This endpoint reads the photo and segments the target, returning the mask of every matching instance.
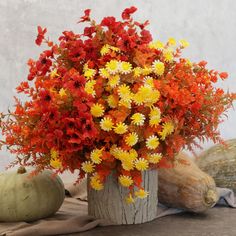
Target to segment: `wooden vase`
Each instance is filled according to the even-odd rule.
[[[146,198],[142,199],[136,199],[134,203],[130,204],[126,203],[125,199],[128,195],[129,192],[127,188],[123,187],[118,183],[117,179],[113,173],[107,177],[103,190],[97,191],[91,188],[88,180],[88,214],[98,219],[105,219],[112,223],[121,225],[124,224],[138,224],[147,222],[155,219],[157,213],[158,193],[157,195],[158,187],[158,175],[157,170],[149,170],[143,172],[142,177],[143,181],[142,186],[149,194]]]

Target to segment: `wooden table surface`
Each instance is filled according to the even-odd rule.
[[[71,236],[79,235],[82,236],[236,236],[236,209],[224,207],[216,207],[203,214],[181,213],[181,214],[163,217],[148,223],[138,225],[120,226],[114,226],[98,227],[92,230],[77,234],[71,234]]]

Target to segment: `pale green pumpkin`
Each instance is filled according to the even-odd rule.
[[[30,169],[26,169],[23,167],[21,167],[17,170],[4,172],[0,173],[0,221],[6,222],[27,221],[32,221],[47,217],[52,215],[59,209],[63,202],[65,195],[64,185],[61,180],[58,176],[52,177],[53,172],[46,170],[33,177],[29,177]]]

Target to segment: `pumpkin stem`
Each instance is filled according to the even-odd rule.
[[[205,202],[208,206],[212,206],[216,203],[218,199],[218,195],[217,194],[215,190],[214,192],[211,188],[210,190],[208,190],[205,196]]]
[[[17,171],[18,174],[22,174],[26,173],[26,170],[24,166],[20,166]]]

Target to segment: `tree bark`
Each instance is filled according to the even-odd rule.
[[[125,200],[129,193],[128,189],[121,186],[113,175],[108,176],[103,190],[98,191],[94,190],[88,185],[88,213],[96,218],[101,219],[106,219],[113,223],[118,224],[138,224],[150,221],[156,218],[157,212],[157,207],[158,199],[157,195],[158,187],[158,177],[157,170],[149,170],[143,172],[142,176],[143,180],[142,186],[145,190],[149,192],[147,198],[142,199],[138,199],[132,204],[127,204]]]

